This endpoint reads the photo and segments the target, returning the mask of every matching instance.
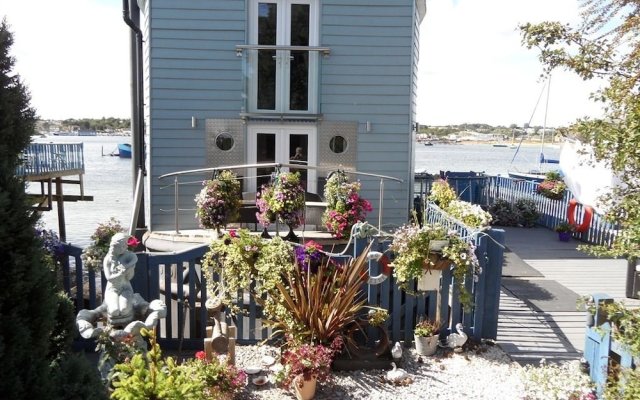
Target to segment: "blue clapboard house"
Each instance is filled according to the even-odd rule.
[[[138,0],[141,11],[140,26],[143,38],[144,110],[147,180],[149,189],[148,226],[153,231],[174,229],[176,196],[181,228],[197,228],[193,210],[193,197],[202,188],[198,182],[210,176],[204,173],[180,178],[179,195],[173,189],[174,179],[159,179],[163,174],[229,165],[264,163],[288,163],[297,150],[305,163],[319,169],[309,169],[304,176],[307,192],[322,194],[328,170],[341,168],[394,177],[403,181],[386,180],[382,191],[379,177],[358,176],[362,183],[361,195],[373,203],[375,217],[383,199],[382,223],[398,225],[407,221],[413,195],[414,147],[419,28],[426,11],[425,0]],[[253,192],[268,179],[269,168],[245,168],[236,172],[243,177],[243,192]]]

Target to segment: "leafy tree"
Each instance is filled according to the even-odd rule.
[[[586,80],[598,77],[605,81],[604,87],[592,95],[593,100],[603,103],[606,117],[600,119],[583,118],[577,121],[570,127],[570,133],[593,146],[596,159],[605,162],[617,175],[624,184],[602,199],[611,207],[606,216],[610,221],[617,222],[622,229],[611,248],[593,247],[588,250],[601,255],[640,257],[640,17],[640,0],[580,0],[582,23],[575,27],[557,22],[545,22],[538,24],[525,24],[520,27],[523,44],[529,48],[538,48],[545,74],[556,68],[563,68],[574,72]]]
[[[30,96],[19,75],[13,72],[14,60],[9,53],[13,40],[8,24],[4,19],[0,25],[0,222],[0,289],[0,397],[10,399],[106,399],[106,392],[100,383],[97,369],[89,364],[85,357],[71,355],[72,336],[75,331],[73,306],[66,295],[56,292],[54,275],[50,269],[41,241],[34,231],[40,215],[32,211],[26,199],[24,180],[15,176],[15,171],[21,160],[21,154],[28,145],[35,130],[36,112],[29,104]]]
[[[54,325],[56,306],[53,277],[46,264],[42,247],[35,234],[35,227],[38,217],[27,205],[24,181],[15,176],[15,170],[19,163],[21,154],[29,143],[35,127],[36,111],[29,105],[30,95],[17,74],[12,73],[14,59],[8,54],[13,41],[7,22],[3,20],[0,26],[0,219],[0,251],[2,255],[0,275],[0,370],[0,391],[4,398],[16,399],[29,398],[47,398],[50,390],[50,381],[48,352],[50,334]]]

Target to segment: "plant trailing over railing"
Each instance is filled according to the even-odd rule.
[[[213,179],[202,182],[204,187],[196,197],[196,216],[199,219],[201,228],[221,230],[228,222],[237,218],[239,214],[239,210],[241,206],[241,200],[240,183],[235,173],[225,170]]]
[[[277,292],[276,285],[282,281],[282,276],[294,269],[293,249],[290,244],[277,237],[271,240],[264,240],[257,236],[250,234],[245,228],[237,231],[231,230],[224,234],[222,238],[212,241],[203,261],[203,266],[207,272],[208,283],[210,287],[210,298],[220,297],[223,303],[229,307],[232,312],[239,312],[240,308],[234,304],[238,290],[250,288],[255,281],[255,286],[251,294],[257,298],[265,298],[267,303],[264,310],[267,314],[273,310],[274,296],[269,296]],[[222,276],[220,280],[214,279],[214,274]]]
[[[275,176],[274,181],[266,185],[263,185],[256,200],[256,205],[259,211],[256,214],[258,220],[263,226],[267,227],[274,218],[292,228],[294,228],[302,224],[302,215],[305,205],[304,190],[300,182],[300,173],[278,172]]]
[[[439,225],[425,225],[421,227],[414,225],[404,225],[394,232],[394,239],[389,249],[395,253],[395,258],[393,262],[393,273],[399,287],[407,292],[412,281],[418,279],[427,271],[431,269],[442,269],[441,264],[444,260],[446,266],[451,266],[457,287],[459,291],[459,299],[464,308],[468,310],[473,302],[471,294],[466,290],[464,282],[470,272],[476,275],[482,273],[475,252],[474,243],[463,240],[455,231],[447,232]],[[433,249],[433,244],[441,241],[445,243],[441,250],[437,251]]]
[[[546,174],[544,181],[537,185],[536,192],[550,199],[559,200],[563,198],[567,187],[563,180],[558,171],[551,171]]]
[[[475,205],[465,201],[457,200],[453,200],[449,204],[445,211],[452,217],[460,221],[469,227],[474,228],[482,228],[487,227],[490,225],[492,218],[491,214],[483,210],[479,205]]]
[[[373,211],[370,202],[360,197],[359,192],[361,186],[359,182],[349,182],[346,173],[342,171],[335,171],[328,179],[324,191],[324,195],[327,203],[327,207],[322,217],[323,223],[331,234],[338,239],[350,235],[351,229],[357,222],[365,221],[367,212]]]

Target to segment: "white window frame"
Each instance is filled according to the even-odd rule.
[[[254,72],[249,75],[248,88],[249,95],[248,106],[250,112],[259,113],[316,114],[318,109],[319,59],[318,51],[309,51],[308,110],[289,110],[290,66],[289,50],[276,50],[277,59],[276,68],[276,97],[275,110],[261,110],[257,108],[257,51],[249,51],[247,57],[249,66],[248,70]],[[259,3],[268,3],[277,4],[277,19],[278,23],[276,35],[276,46],[289,46],[291,42],[291,23],[289,11],[292,4],[306,4],[310,5],[309,14],[309,47],[319,46],[319,6],[317,0],[251,0],[249,8],[249,45],[258,45],[258,9]]]
[[[252,124],[247,127],[247,164],[253,164],[257,163],[257,136],[259,133],[276,134],[276,163],[290,164],[290,153],[289,155],[290,141],[290,135],[307,135],[307,166],[317,166],[317,127],[313,125],[277,124]],[[247,168],[246,192],[254,192],[257,190],[255,177],[257,173],[256,168]],[[317,181],[317,171],[311,168],[307,170],[307,184],[306,191],[311,192]],[[289,168],[282,167],[282,171],[288,172]]]

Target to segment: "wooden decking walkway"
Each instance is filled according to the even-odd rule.
[[[581,242],[573,240],[568,243],[558,242],[556,233],[546,228],[506,228],[506,246],[521,265],[519,269],[505,268],[501,295],[498,334],[498,343],[514,360],[522,364],[538,364],[541,358],[556,362],[580,358],[584,347],[585,313],[576,309],[575,299],[579,296],[597,293],[606,293],[633,306],[640,306],[640,300],[625,299],[626,260],[608,259],[597,259],[575,250]]]

